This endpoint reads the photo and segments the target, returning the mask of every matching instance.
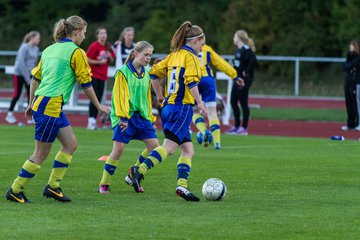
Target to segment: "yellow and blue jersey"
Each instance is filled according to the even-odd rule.
[[[225,60],[219,55],[209,46],[205,44],[202,48],[202,50],[198,55],[201,65],[201,69],[202,77],[215,77],[214,74],[213,70],[211,68],[210,64],[212,65],[218,70],[225,73],[227,75],[233,79],[237,79],[237,71]]]
[[[201,76],[200,62],[196,55],[195,51],[191,47],[184,45],[179,51],[171,52],[165,59],[158,63],[153,65],[150,72],[151,79],[157,79],[167,77],[165,88],[165,96],[164,105],[169,104],[187,104],[194,105],[195,101],[190,89],[194,87],[199,83]]]
[[[63,105],[67,103],[70,97],[75,82],[78,81],[83,89],[91,87],[91,78],[92,74],[85,52],[68,39],[62,39],[61,41],[52,45],[45,49],[40,60],[38,65],[32,70],[33,79],[40,83],[38,88],[35,93],[35,97],[32,106],[32,111],[40,111],[45,115],[53,117],[59,117]]]
[[[139,113],[141,117],[153,123],[156,119],[152,113],[151,86],[151,82],[148,70],[144,66],[139,73],[130,61],[130,63],[125,64],[116,72],[114,85],[112,93],[112,108],[110,116],[113,128],[117,126],[120,120],[127,121],[132,117],[135,112]]]

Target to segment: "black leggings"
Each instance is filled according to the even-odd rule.
[[[247,129],[250,113],[248,101],[249,95],[249,91],[252,81],[251,83],[250,81],[245,83],[245,86],[241,88],[235,83],[233,85],[231,93],[231,98],[230,100],[233,113],[235,120],[235,124],[233,125],[237,128],[240,127],[240,116],[241,114],[240,109],[238,103],[239,102],[243,112],[242,125],[243,128]]]
[[[92,86],[99,102],[101,102],[104,90],[105,83],[106,82],[95,78],[92,78]],[[91,101],[90,100],[89,107],[89,117],[97,118],[98,111]]]
[[[353,128],[357,127],[359,123],[359,120],[358,115],[359,117],[358,110],[356,95],[356,85],[354,84],[349,83],[345,83],[344,88],[345,101],[347,113],[347,125],[349,128]]]
[[[29,99],[29,90],[30,92],[29,85],[25,80],[24,76],[14,75],[14,94],[10,104],[9,110],[8,111],[12,112],[22,93],[22,89],[24,84],[27,92],[28,101]]]

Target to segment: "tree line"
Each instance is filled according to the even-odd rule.
[[[39,30],[42,35],[42,41],[40,47],[44,48],[52,42],[52,36],[53,24],[60,18],[76,14],[84,18],[89,23],[87,37],[82,46],[85,50],[95,38],[95,28],[102,26],[106,27],[108,31],[108,41],[115,42],[123,28],[127,26],[132,26],[136,28],[135,40],[146,40],[154,45],[156,53],[168,53],[171,38],[178,26],[185,20],[189,20],[194,24],[201,26],[206,34],[208,43],[221,54],[232,54],[235,50],[232,40],[236,30],[245,29],[256,43],[257,55],[286,55],[307,56],[338,57],[345,56],[350,40],[358,38],[360,31],[360,25],[353,21],[359,16],[360,10],[358,0],[305,0],[301,1],[293,0],[214,0],[205,2],[198,0],[154,0],[150,1],[136,0],[80,0],[72,1],[68,0],[58,1],[34,0],[0,0],[0,50],[16,50],[19,46],[25,33],[31,30]]]

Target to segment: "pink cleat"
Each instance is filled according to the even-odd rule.
[[[100,185],[98,189],[98,192],[102,194],[110,194],[111,192],[110,193],[110,189],[109,185]]]
[[[248,135],[248,130],[242,127],[238,128],[238,129],[235,134],[240,135]]]
[[[229,129],[225,131],[225,134],[236,134],[236,132],[239,128],[234,126]]]

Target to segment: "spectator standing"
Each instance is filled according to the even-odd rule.
[[[343,69],[345,73],[344,86],[344,92],[346,108],[347,116],[347,124],[340,128],[345,131],[350,130],[355,130],[360,131],[359,119],[360,107],[360,62],[360,43],[356,40],[352,40],[349,46],[349,50],[347,54],[346,62],[343,65]]]
[[[235,34],[233,39],[234,43],[238,48],[235,53],[235,58],[232,63],[237,71],[239,77],[244,80],[246,86],[242,86],[235,84],[233,85],[231,93],[231,104],[235,121],[234,126],[225,132],[229,134],[248,135],[248,124],[250,113],[248,101],[249,97],[249,91],[251,86],[254,79],[254,69],[257,59],[255,53],[255,46],[254,42],[248,35],[246,31],[242,30],[238,30]],[[242,123],[241,125],[240,117],[241,113],[238,104],[239,101],[242,111]]]
[[[8,123],[12,124],[18,122],[13,113],[15,106],[22,94],[23,85],[25,87],[27,92],[28,100],[29,102],[29,96],[31,75],[31,71],[37,64],[39,56],[39,52],[40,34],[38,31],[31,31],[25,35],[23,42],[18,50],[16,59],[15,63],[14,74],[14,94],[9,107],[7,115],[5,119]],[[33,123],[33,120],[28,120],[28,124]]]
[[[134,48],[135,44],[134,42],[135,30],[133,27],[125,27],[120,35],[119,40],[114,43],[113,48],[116,54],[116,58],[115,63],[116,70],[120,68],[123,64],[128,56]]]
[[[92,85],[94,89],[96,95],[99,102],[101,102],[105,89],[105,83],[107,79],[108,72],[108,68],[109,64],[113,62],[115,57],[115,54],[109,42],[107,42],[107,29],[101,27],[96,30],[96,35],[97,41],[93,42],[89,47],[87,51],[88,61],[92,71]],[[98,113],[97,109],[91,101],[89,104],[89,115],[87,128],[90,130],[94,130],[97,129],[97,125],[96,120]]]

